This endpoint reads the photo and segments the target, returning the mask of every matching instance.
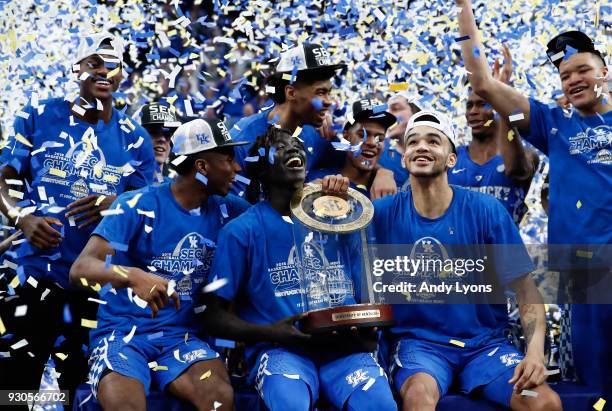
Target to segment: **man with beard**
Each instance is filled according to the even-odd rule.
[[[343,138],[350,146],[343,148],[347,150],[343,166],[310,171],[306,180],[316,182],[327,175],[341,174],[349,179],[351,188],[361,191],[366,196],[370,197],[370,190],[381,154],[387,129],[396,122],[396,117],[386,111],[379,111],[377,107],[382,106],[370,98],[363,98],[353,103],[343,133]]]
[[[268,89],[274,89],[270,93],[275,105],[256,114],[242,119],[231,129],[232,137],[238,141],[247,141],[252,144],[258,136],[265,134],[270,125],[275,125],[294,133],[298,132],[297,137],[303,141],[306,149],[308,172],[312,169],[325,167],[343,160],[342,153],[336,152],[329,141],[336,136],[331,127],[332,95],[332,79],[338,70],[345,69],[347,64],[332,64],[330,52],[323,46],[316,44],[301,44],[282,53],[275,72],[268,79]],[[377,198],[383,195],[396,193],[397,189],[390,170],[379,168],[376,172],[375,181],[372,188],[373,197]],[[239,181],[234,185],[233,193],[246,195],[251,203],[259,201],[262,196],[261,188],[252,185],[247,189],[248,181],[239,176]],[[249,159],[248,152],[250,145],[236,149],[236,160],[244,170]]]
[[[72,69],[78,72],[80,92],[74,103],[58,98],[38,102],[25,107],[15,120],[14,132],[1,153],[0,210],[23,232],[27,242],[20,245],[11,256],[17,274],[5,273],[5,281],[10,281],[8,291],[17,297],[0,302],[0,316],[13,338],[0,339],[0,351],[10,355],[0,361],[2,389],[38,389],[44,366],[55,344],[57,352],[62,354],[56,359],[60,388],[72,391],[83,381],[86,373],[86,361],[82,346],[87,344],[87,328],[81,326],[81,319],[92,320],[98,305],[87,301],[87,297],[69,286],[69,269],[95,227],[116,196],[130,189],[142,187],[152,182],[154,167],[153,150],[147,132],[133,120],[113,107],[113,94],[118,88],[122,78],[123,41],[106,31],[81,38]],[[27,306],[27,312],[22,316],[15,316],[15,306]],[[16,192],[23,187],[28,191]]]
[[[171,180],[169,176],[170,170],[168,164],[170,153],[170,142],[172,135],[176,129],[181,123],[177,121],[174,109],[158,102],[153,102],[143,106],[141,112],[141,124],[147,131],[151,138],[156,162],[155,179],[156,182],[167,182]]]
[[[600,292],[609,288],[612,280],[610,253],[612,217],[612,155],[612,102],[605,86],[610,73],[603,57],[588,36],[578,31],[561,32],[547,44],[547,57],[558,70],[561,87],[573,109],[567,110],[555,104],[549,106],[526,96],[492,77],[483,51],[470,0],[455,0],[461,11],[458,17],[460,36],[468,39],[460,42],[466,70],[471,73],[470,82],[475,92],[488,101],[497,112],[518,128],[522,136],[549,157],[549,191],[548,216],[549,270],[560,272],[559,303],[572,302],[572,345],[576,372],[579,379],[603,392],[612,386],[611,375],[612,357],[606,343],[610,339],[608,323],[612,320],[611,292]]]
[[[100,297],[103,301],[97,316],[97,326],[91,332],[90,382],[92,391],[105,410],[130,409],[146,409],[146,395],[153,380],[160,389],[191,403],[201,410],[233,410],[233,393],[226,370],[217,353],[196,335],[201,330],[195,316],[193,301],[205,284],[215,251],[218,233],[225,224],[248,208],[249,204],[236,196],[228,195],[234,177],[240,169],[234,160],[233,147],[245,143],[233,142],[222,120],[197,119],[181,125],[173,135],[173,153],[183,158],[177,168],[177,178],[172,182],[124,194],[112,205],[122,213],[106,216],[95,230],[71,269],[70,278],[74,285],[94,285],[109,289]]]
[[[404,161],[410,176],[410,190],[375,201],[374,230],[376,244],[413,245],[412,253],[423,253],[429,248],[444,256],[464,244],[494,250],[486,255],[494,262],[495,277],[486,278],[487,283],[508,286],[515,292],[528,349],[524,356],[506,341],[504,330],[509,326],[506,304],[481,303],[477,304],[397,304],[393,305],[395,325],[391,330],[394,348],[391,376],[405,411],[422,410],[434,411],[437,403],[456,380],[462,393],[475,392],[492,401],[515,410],[557,411],[561,409],[559,397],[544,382],[546,377],[544,363],[545,312],[540,295],[530,274],[534,268],[524,247],[517,229],[508,213],[500,203],[492,197],[448,184],[447,170],[456,165],[455,135],[448,117],[434,111],[421,111],[412,117],[407,126]],[[465,275],[468,281],[478,281],[475,271]],[[422,273],[423,280],[433,283],[437,279]],[[524,389],[536,392],[535,397],[522,395]],[[511,254],[500,249],[502,245],[513,248]]]
[[[290,213],[290,202],[294,195],[302,189],[307,168],[304,144],[289,131],[271,127],[266,134],[259,137],[249,152],[249,156],[258,156],[258,161],[249,163],[248,176],[262,184],[266,199],[253,206],[240,217],[233,221],[221,231],[218,247],[220,251],[216,256],[211,273],[212,283],[221,285],[205,299],[204,326],[211,334],[247,343],[246,360],[250,370],[249,381],[254,384],[267,408],[271,410],[312,410],[321,393],[337,410],[397,410],[384,372],[371,354],[376,344],[376,333],[369,330],[345,333],[325,338],[303,333],[295,326],[295,322],[304,317],[302,302],[303,297],[299,279],[296,247],[306,247],[317,255],[323,255],[338,274],[332,281],[343,285],[331,305],[347,305],[359,302],[360,271],[344,264],[355,257],[348,248],[330,250],[332,241],[327,241],[325,250],[321,250],[315,241],[295,245]],[[325,177],[322,181],[323,190],[333,193],[346,193],[349,183],[347,178],[338,175]],[[227,310],[233,301],[236,314]],[[336,252],[344,254],[341,259]]]
[[[491,107],[486,101],[470,90],[466,106],[466,119],[471,130],[472,138],[468,146],[458,146],[457,151],[457,164],[449,171],[448,178],[449,184],[457,185],[487,194],[492,195],[501,202],[508,211],[518,226],[527,210],[524,200],[537,167],[539,160],[536,153],[532,150],[525,149],[519,137],[514,137],[515,132],[510,128],[506,118],[494,119],[494,113]],[[503,50],[505,63],[501,71],[497,61],[494,70],[494,76],[508,85],[512,72],[512,62],[510,52],[505,44]],[[511,140],[510,144],[504,144],[503,139]]]

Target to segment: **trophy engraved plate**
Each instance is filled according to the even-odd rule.
[[[295,249],[297,254],[302,302],[301,309],[309,314],[299,322],[302,331],[313,334],[327,333],[337,330],[355,327],[387,327],[393,325],[393,313],[390,305],[375,303],[371,284],[370,265],[368,259],[366,229],[374,216],[374,207],[366,196],[351,188],[344,195],[331,195],[323,193],[321,185],[310,184],[294,196],[291,203]],[[364,305],[355,299],[358,294],[356,290],[362,287],[363,279],[367,280],[367,292],[362,292]]]

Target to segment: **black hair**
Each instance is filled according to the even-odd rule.
[[[174,170],[177,174],[183,176],[187,175],[192,172],[195,166],[196,160],[201,159],[204,152],[197,152],[199,153],[194,153],[186,156],[186,158],[175,166],[172,162],[181,156],[171,152],[170,161],[170,168]]]
[[[245,192],[245,199],[251,203],[257,203],[260,199],[261,194],[267,197],[269,192],[268,187],[268,174],[270,167],[269,158],[270,149],[280,136],[285,134],[291,136],[292,134],[289,130],[270,126],[265,134],[258,136],[248,152],[248,157],[257,157],[258,161],[246,162],[246,175],[250,182]],[[265,150],[263,155],[260,155],[260,148]]]
[[[422,111],[420,107],[418,107],[415,103],[411,102],[408,102],[408,104],[411,109],[412,114],[415,114],[421,111]]]
[[[322,68],[321,69],[309,70],[298,72],[293,85],[300,86],[315,84],[315,82],[328,80],[334,77],[336,73],[335,69]],[[290,80],[286,80],[282,78],[284,74],[292,75],[291,73],[276,73],[268,77],[266,84],[275,88],[275,92],[270,94],[270,98],[277,104],[283,104],[286,100],[285,91],[285,87],[290,84]]]

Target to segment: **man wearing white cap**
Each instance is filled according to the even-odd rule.
[[[456,380],[463,393],[478,392],[485,398],[516,410],[560,410],[559,397],[545,384],[544,349],[545,315],[541,297],[529,273],[534,269],[511,217],[502,205],[493,197],[448,184],[447,170],[456,164],[455,135],[447,116],[434,111],[421,111],[413,116],[407,124],[404,163],[410,174],[410,191],[375,201],[374,227],[377,244],[399,244],[404,253],[407,244],[412,248],[410,254],[426,260],[437,261],[443,256],[455,257],[458,245],[471,245],[470,250],[494,250],[486,255],[493,263],[494,277],[489,277],[485,285],[509,287],[515,291],[528,347],[525,357],[506,341],[504,334],[508,319],[505,304],[492,304],[490,294],[479,304],[466,304],[474,299],[451,293],[443,301],[451,303],[431,305],[442,296],[422,288],[422,284],[466,283],[470,285],[484,278],[476,272],[461,273],[458,269],[418,270],[409,278],[417,279],[418,289],[408,292],[403,304],[394,304],[395,326],[391,331],[394,348],[391,373],[395,387],[401,395],[404,410],[434,410],[438,401]],[[406,304],[408,297],[419,304]],[[525,388],[530,396],[520,395]]]
[[[19,245],[9,257],[17,273],[6,273],[6,279],[19,278],[4,288],[18,297],[0,303],[0,316],[13,338],[0,340],[0,351],[10,353],[10,358],[0,362],[1,371],[0,386],[7,389],[38,389],[44,365],[56,342],[60,388],[72,390],[85,378],[86,362],[82,348],[87,342],[87,328],[81,326],[83,320],[94,319],[97,305],[69,286],[68,275],[70,266],[86,242],[89,235],[117,195],[130,189],[142,187],[152,182],[155,163],[150,139],[145,130],[132,119],[113,108],[113,92],[117,90],[121,79],[123,45],[121,40],[109,33],[105,32],[82,38],[73,68],[78,73],[80,92],[74,102],[58,98],[35,102],[25,107],[15,120],[14,129],[0,156],[1,171],[0,184],[0,211],[11,219],[11,223],[22,230],[27,241]],[[27,306],[27,310],[16,316],[15,306]]]
[[[178,175],[174,181],[123,194],[113,204],[112,209],[122,211],[105,217],[93,233],[83,251],[71,268],[70,277],[73,284],[99,284],[104,289],[115,288],[99,297],[105,302],[98,311],[97,326],[91,333],[91,348],[89,384],[104,409],[144,409],[151,382],[155,382],[159,388],[192,403],[199,409],[233,410],[233,393],[226,370],[217,353],[196,335],[201,329],[195,315],[206,308],[194,306],[194,300],[207,282],[208,272],[215,254],[217,238],[220,229],[249,206],[247,202],[229,193],[233,179],[240,168],[234,160],[234,146],[246,143],[233,142],[223,122],[217,119],[196,119],[180,126],[172,137],[175,168]]]

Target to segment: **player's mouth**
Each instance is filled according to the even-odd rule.
[[[299,171],[304,170],[304,160],[301,156],[297,155],[294,155],[284,162],[284,165],[286,169],[293,171]]]
[[[167,150],[166,149],[164,146],[154,146],[154,150],[156,153],[160,153],[162,154],[166,153]]]
[[[377,153],[376,151],[367,149],[363,149],[361,152],[360,156],[366,159],[370,160],[376,157]]]
[[[429,164],[434,162],[434,158],[430,156],[424,155],[416,155],[418,156],[414,156],[412,161],[417,164],[420,165],[429,165]]]
[[[480,128],[484,126],[485,122],[486,121],[474,119],[468,121],[468,126],[471,128]]]
[[[569,90],[569,95],[573,97],[578,97],[584,94],[581,94],[588,89],[584,86],[577,86],[579,87],[574,87]]]
[[[112,83],[107,79],[95,79],[94,84],[98,90],[107,91],[111,90]]]

